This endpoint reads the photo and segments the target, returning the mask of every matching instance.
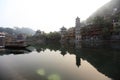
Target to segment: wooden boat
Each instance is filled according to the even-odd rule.
[[[26,45],[24,41],[14,41],[12,42],[8,42],[5,44],[5,48],[20,49],[24,49],[30,45]]]

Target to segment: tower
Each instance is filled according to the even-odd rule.
[[[63,43],[66,39],[66,35],[67,29],[63,26],[61,29],[61,40]]]
[[[78,17],[76,18],[75,29],[75,42],[77,42],[81,41],[81,37],[80,30],[81,29],[80,24],[80,18]]]

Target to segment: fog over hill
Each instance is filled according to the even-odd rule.
[[[102,16],[107,17],[115,14],[119,12],[120,12],[120,0],[111,0],[111,1],[107,3],[103,6],[100,8],[87,19],[89,21],[93,19],[94,17],[98,16]]]
[[[20,33],[28,35],[32,35],[36,32],[35,31],[29,28],[24,28],[26,27],[21,28],[17,27],[13,28],[6,27],[8,28],[0,27],[0,32],[6,32],[10,34],[20,34]]]
[[[21,27],[23,28],[15,27],[15,32],[17,33],[21,33],[31,35],[35,34],[35,31],[29,28]]]

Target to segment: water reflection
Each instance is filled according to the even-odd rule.
[[[27,49],[1,49],[0,52],[1,57],[3,55],[8,55],[12,54],[17,55],[22,54],[26,54],[31,52],[31,50]]]
[[[70,45],[66,44],[60,45],[62,44],[50,44],[39,46],[39,48],[37,47],[36,49],[43,51],[48,48],[49,49],[52,51],[52,50],[57,51],[58,49],[61,53],[60,54],[64,56],[68,53],[72,55],[75,55],[76,57],[76,66],[79,67],[80,67],[81,63],[81,59],[86,60],[95,67],[98,71],[111,78],[115,80],[120,80],[120,75],[119,77],[120,71],[120,45],[119,45],[120,43],[109,43],[111,44],[106,43],[102,44],[104,43],[77,43],[79,44],[74,44]]]
[[[80,60],[84,60],[88,62],[98,70],[96,71],[98,71],[106,76],[108,76],[108,77],[113,79],[114,80],[120,80],[120,75],[119,77],[120,71],[120,47],[119,43],[109,43],[111,44],[106,43],[102,44],[104,43],[84,43],[68,44],[52,43],[51,44],[37,45],[32,46],[36,49],[31,48],[25,49],[27,50],[13,50],[9,49],[5,50],[1,50],[0,54],[1,56],[6,55],[12,54],[16,55],[17,53],[17,55],[22,54],[28,54],[35,50],[40,54],[44,53],[48,48],[50,51],[54,51],[57,52],[58,50],[63,57],[67,55],[67,54],[74,55],[75,55],[76,64],[75,62],[74,65],[75,63],[79,70],[80,67],[81,68],[82,61]],[[61,79],[60,75],[53,73],[52,72],[49,76],[45,69],[40,68],[40,69],[38,68],[36,72],[40,77],[41,75],[41,79],[44,80],[61,80]],[[46,66],[54,66],[52,65],[50,65],[46,63]],[[55,66],[57,66],[57,65],[53,65]],[[29,71],[31,71],[30,69]]]

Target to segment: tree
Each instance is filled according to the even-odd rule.
[[[49,41],[51,42],[52,41],[59,41],[61,37],[60,33],[58,32],[51,32],[47,34],[46,37],[46,41],[50,42]]]
[[[103,17],[98,16],[94,18],[93,21],[93,26],[94,24],[96,28],[97,26],[100,30],[101,28],[101,34],[104,40],[105,39],[106,41],[106,39],[110,39],[111,34],[111,30],[113,26],[112,23],[112,21],[108,19],[109,20],[105,19],[103,18],[105,17]]]
[[[96,17],[92,20],[92,24],[96,26],[97,27],[103,27],[105,25],[105,21],[103,17],[98,16]]]

